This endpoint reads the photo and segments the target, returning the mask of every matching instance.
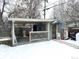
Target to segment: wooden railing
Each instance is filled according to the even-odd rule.
[[[39,40],[43,40],[43,39],[47,40],[48,38],[48,31],[31,31],[29,34],[29,41],[31,42],[32,41]]]

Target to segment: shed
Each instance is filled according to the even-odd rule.
[[[51,27],[52,25],[51,25],[51,22],[53,22],[53,20],[48,20],[48,19],[26,19],[26,18],[9,18],[8,20],[9,20],[10,22],[13,22],[11,24],[12,25],[12,30],[11,30],[11,38],[12,38],[12,43],[13,45],[16,45],[18,42],[17,42],[17,38],[15,34],[15,26],[17,28],[17,27],[20,27],[25,29],[23,29],[22,34],[23,34],[23,37],[27,37],[28,36],[28,39],[29,41],[28,42],[31,42],[36,40],[46,39],[49,40],[52,39],[52,32],[51,31],[52,31],[52,27]],[[36,24],[39,24],[39,25],[36,25]],[[42,25],[42,24],[44,24]],[[35,27],[35,26],[37,26]],[[27,29],[27,28],[29,28]],[[44,25],[44,26],[43,26]],[[30,30],[29,29],[30,29]],[[35,29],[35,30],[34,30]],[[28,30],[29,30],[29,31]],[[20,32],[19,33],[20,33]],[[27,35],[26,35],[27,34]]]

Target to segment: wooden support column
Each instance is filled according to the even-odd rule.
[[[30,24],[31,28],[31,31],[29,33],[29,43],[31,43],[31,32],[33,32],[33,23]]]
[[[64,34],[64,39],[67,39],[68,37],[68,27],[66,23],[65,22]]]
[[[23,30],[23,37],[26,37],[26,32],[27,31]]]
[[[50,31],[50,25],[49,21],[47,25],[48,35],[48,40],[52,39],[51,38]]]
[[[33,23],[31,23],[31,31],[29,33],[29,43],[31,43],[31,32],[33,32]]]
[[[31,31],[33,31],[33,24],[31,24]]]
[[[15,32],[14,21],[12,21],[12,44],[13,46],[17,44],[16,35],[15,37]]]

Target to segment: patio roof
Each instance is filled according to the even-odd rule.
[[[20,18],[8,18],[9,21],[20,22],[53,22],[53,20],[45,19],[32,19]]]

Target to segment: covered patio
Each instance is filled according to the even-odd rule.
[[[12,30],[11,31],[12,33],[11,33],[11,38],[12,38],[12,45],[17,45],[18,44],[18,40],[20,38],[23,41],[24,40],[30,43],[30,44],[32,41],[38,41],[38,40],[51,40],[52,39],[52,26],[51,23],[53,22],[53,20],[48,20],[48,19],[24,19],[24,18],[10,18],[8,19],[11,23],[12,24]],[[18,30],[15,29],[18,28]],[[21,36],[22,38],[20,38]],[[25,38],[23,39],[23,38]],[[21,29],[21,30],[20,29]],[[20,30],[20,31],[19,30]]]

